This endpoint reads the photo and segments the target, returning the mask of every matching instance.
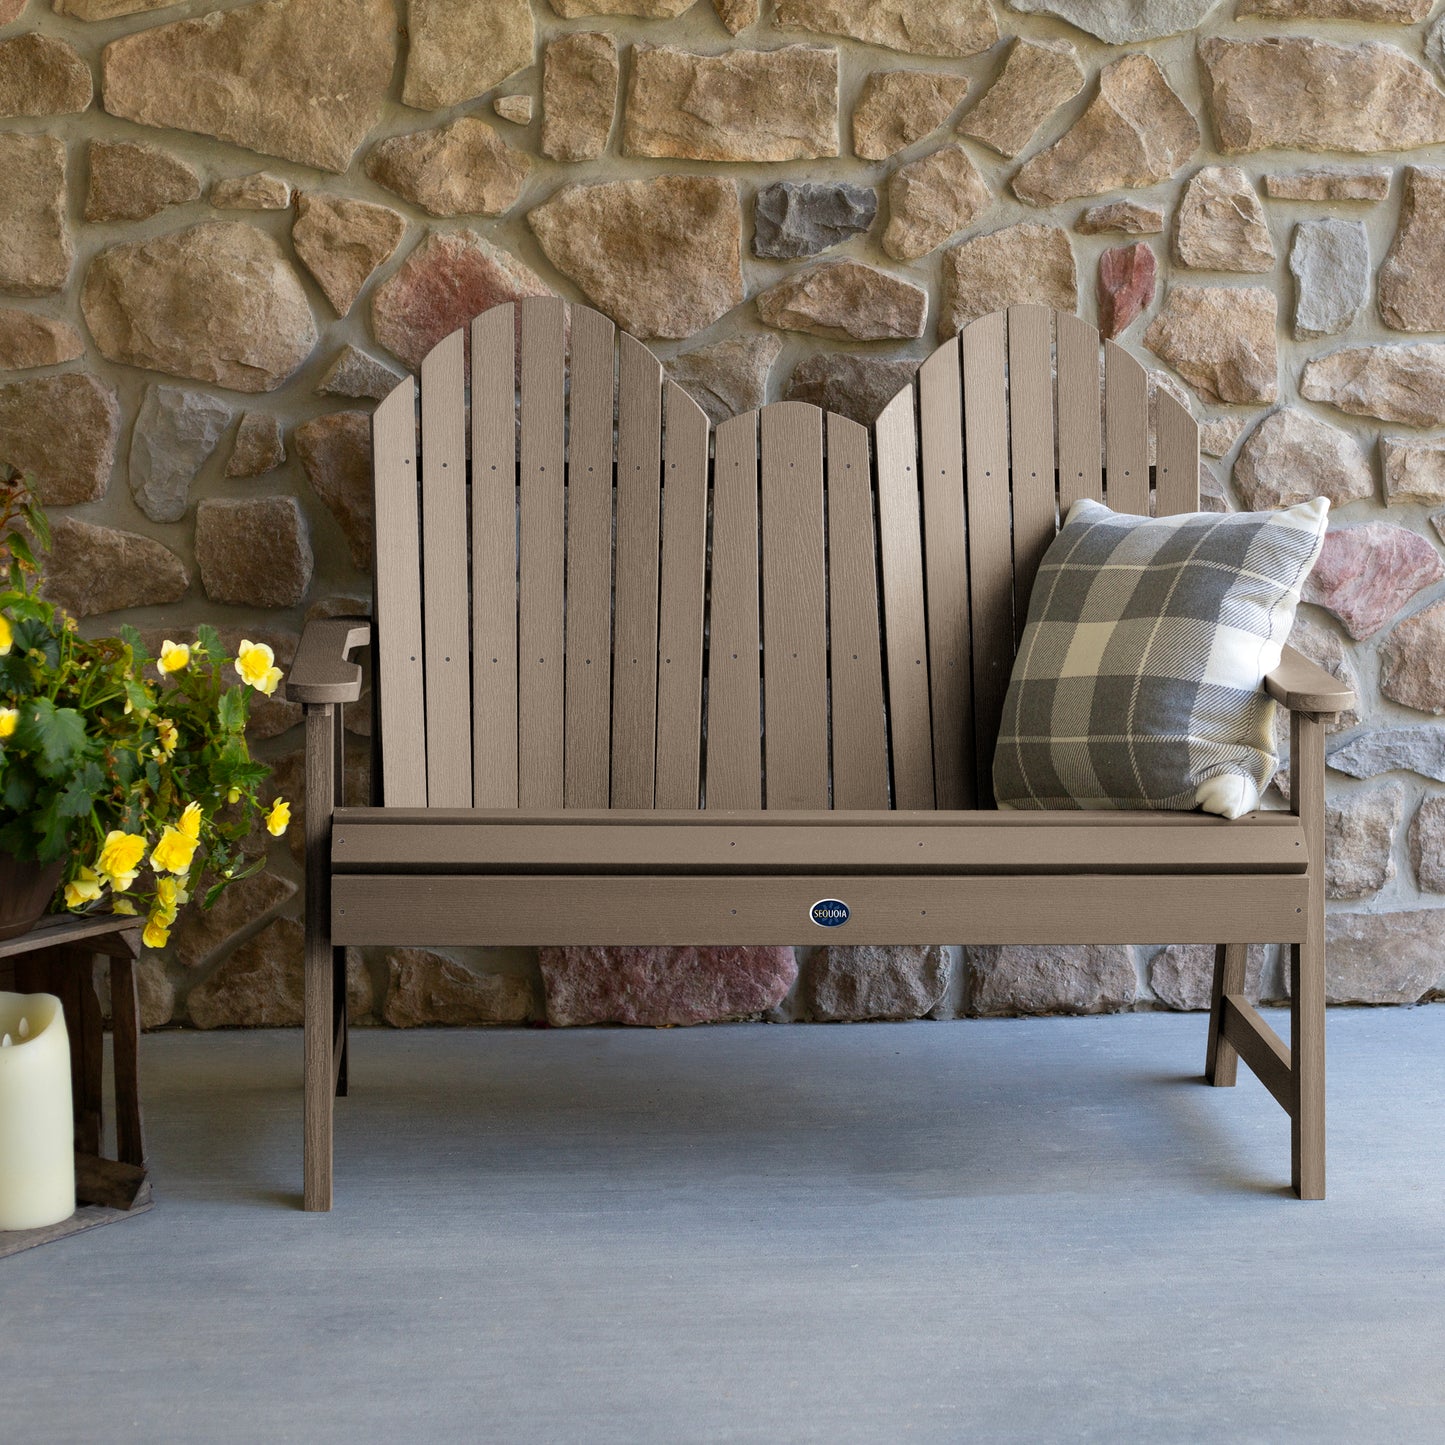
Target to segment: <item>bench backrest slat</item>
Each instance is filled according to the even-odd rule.
[[[1105,500],[1114,511],[1143,515],[1149,508],[1149,477],[1148,394],[1147,373],[1135,359],[1115,343],[1105,342],[1105,468],[1107,480]]]
[[[614,324],[594,310],[578,307],[571,314],[570,414],[568,435],[565,805],[574,808],[606,808],[610,792],[611,684],[611,619],[613,572],[613,458],[616,393],[616,341]]]
[[[423,620],[420,581],[420,543],[414,382],[408,376],[381,402],[373,416],[374,536],[374,612],[380,639],[375,682],[382,734],[398,739],[415,739],[417,745],[391,747],[381,757],[383,797],[395,806],[425,806],[427,802],[424,697]]]
[[[561,808],[564,800],[565,418],[564,308],[560,300],[547,298],[523,309],[520,390],[518,701],[518,794],[521,807]]]
[[[1084,497],[1103,501],[1100,360],[1100,340],[1098,332],[1081,319],[1064,313],[1056,313],[1058,468],[1059,516],[1064,516],[1075,501]]]
[[[518,797],[517,616],[517,480],[515,393],[516,318],[514,306],[506,303],[476,317],[472,325],[471,418],[472,428],[471,479],[473,726],[473,806],[490,808],[516,808]],[[381,629],[381,652],[384,659],[391,644],[387,630]],[[384,760],[400,748],[383,748]],[[387,805],[394,800],[384,792]]]
[[[977,319],[936,351],[868,429],[803,403],[774,403],[713,428],[649,350],[594,311],[549,297],[493,308],[471,327],[470,463],[468,467],[463,334],[455,333],[422,364],[420,448],[410,379],[375,413],[377,664],[382,792],[386,805],[540,809],[948,809],[992,806],[991,760],[1008,679],[1039,563],[1068,507],[1085,495],[1137,513],[1172,514],[1198,507],[1198,429],[1188,410],[1162,389],[1151,404],[1145,368],[1077,317],[1029,304]]]
[[[715,434],[709,640],[708,719],[706,754],[706,804],[707,808],[755,810],[762,807],[758,503],[758,413],[751,411],[721,422]]]
[[[924,594],[917,434],[914,399],[911,388],[892,398],[874,422],[881,566],[884,601],[884,636],[894,807],[904,809],[929,809],[935,805]]]
[[[962,396],[958,341],[954,339],[938,349],[920,368],[918,382],[928,645],[935,806],[946,808],[972,807],[974,794],[971,710],[968,705],[972,631],[969,605]]]
[[[1058,527],[1055,466],[1055,416],[1051,353],[1053,312],[1039,304],[1020,304],[1008,310],[1010,467],[1012,483],[1012,508],[1015,648],[1022,635],[1029,597],[1039,565]]]
[[[830,414],[826,419],[827,511],[833,806],[839,809],[886,809],[889,804],[887,717],[884,701],[874,505],[867,431],[856,422]]]
[[[970,600],[973,624],[973,680],[971,757],[976,781],[973,806],[992,806],[992,741],[997,735],[1014,655],[1013,581],[1009,465],[1009,420],[1006,383],[1006,316],[995,312],[970,323],[960,335],[964,375],[964,419],[968,482]]]
[[[768,808],[828,808],[827,644],[823,514],[823,414],[816,406],[793,402],[766,407],[761,414],[762,487],[764,792]]]
[[[669,380],[664,387],[665,441],[663,463],[661,581],[657,657],[658,698],[657,712],[656,807],[692,810],[700,806],[701,776],[702,690],[709,456],[709,420],[685,390]]]
[[[1157,516],[1175,515],[1196,510],[1199,503],[1199,444],[1197,423],[1189,411],[1167,392],[1160,389],[1156,395],[1157,475]]]
[[[422,365],[422,569],[424,617],[426,737],[434,743],[427,748],[427,799],[430,806],[471,806],[471,691],[467,609],[468,587],[463,335],[457,331],[432,350]]]
[[[626,808],[653,808],[655,773],[656,681],[661,458],[661,364],[643,345],[625,333],[620,337],[620,393],[618,414],[611,806]]]

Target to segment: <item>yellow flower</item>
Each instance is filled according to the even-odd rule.
[[[240,800],[241,791],[238,787],[232,786],[227,793],[227,803],[233,804]]]
[[[95,869],[116,891],[123,891],[129,887],[137,875],[139,864],[145,853],[146,841],[144,835],[131,834],[118,830],[111,830],[106,836]]]
[[[134,916],[137,912],[135,905],[128,899],[117,897],[112,900],[112,912],[118,915]]]
[[[192,840],[198,840],[203,819],[199,802],[192,801],[184,809],[177,825],[179,831]]]
[[[158,918],[168,926],[174,922],[180,904],[185,898],[180,882],[175,878],[162,878],[157,879],[155,903],[151,915],[152,922]]]
[[[156,664],[158,672],[163,676],[174,673],[188,666],[190,659],[190,648],[188,644],[174,642],[167,638],[161,643],[160,655]]]
[[[234,667],[245,683],[268,696],[274,692],[282,677],[282,670],[274,664],[274,653],[270,647],[264,644],[255,643],[242,639]]]
[[[18,726],[19,713],[18,709],[9,707],[0,707],[0,739],[8,738],[14,734]]]
[[[171,756],[178,743],[178,731],[176,726],[171,720],[164,718],[157,718],[155,723],[157,730],[157,745],[153,750],[153,756],[158,760],[163,761]]]
[[[169,925],[157,915],[153,913],[148,920],[142,934],[142,942],[147,948],[159,950],[165,948],[169,940]]]
[[[278,797],[265,818],[265,825],[268,831],[272,836],[279,837],[284,834],[290,822],[291,812],[289,802]]]
[[[158,874],[165,872],[180,874],[188,871],[197,847],[197,841],[175,827],[167,826],[151,855],[151,864]]]
[[[76,909],[101,897],[103,884],[96,872],[83,866],[78,872],[75,879],[66,884],[64,892],[66,906],[70,909]]]
[[[11,625],[5,615],[0,613],[0,656],[6,655],[11,651],[13,643],[13,633]]]

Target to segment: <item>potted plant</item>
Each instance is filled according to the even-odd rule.
[[[213,629],[203,625],[186,641],[166,641],[152,658],[133,627],[112,638],[84,639],[72,618],[41,596],[37,554],[49,549],[49,527],[25,479],[0,467],[0,939],[26,932],[51,903],[74,912],[103,909],[146,917],[143,941],[150,948],[163,948],[180,909],[193,899],[208,908],[227,885],[264,868],[264,855],[250,860],[242,848],[262,807],[257,793],[270,769],[250,756],[245,731],[252,692],[272,693],[282,678],[269,647],[244,642],[232,658]],[[289,823],[289,805],[279,798],[263,815],[268,832],[279,837]]]

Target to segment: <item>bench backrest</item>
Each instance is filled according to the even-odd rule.
[[[990,760],[1032,579],[1062,516],[1079,496],[1099,497],[1121,512],[1171,514],[1198,508],[1198,428],[1187,410],[1161,389],[1151,410],[1145,369],[1075,315],[1025,304],[978,319],[936,351],[868,429],[804,403],[773,403],[715,428],[648,350],[592,309],[542,297],[494,307],[471,323],[469,407],[462,331],[442,340],[421,365],[420,418],[410,377],[374,413],[376,615],[382,798],[387,806],[518,808],[914,809],[991,807]]]

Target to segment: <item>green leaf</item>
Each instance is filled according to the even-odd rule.
[[[138,672],[154,659],[144,644],[139,633],[134,627],[127,624],[119,627],[119,634],[123,642],[131,649],[133,665]]]
[[[261,872],[267,865],[266,855],[261,855],[244,869],[236,872],[230,877],[221,879],[207,890],[202,902],[203,909],[208,909],[212,907],[226,887]]]
[[[14,556],[33,568],[37,565],[33,554],[25,538],[20,533],[10,533],[5,540],[5,544]]]
[[[226,655],[219,635],[215,628],[207,624],[201,624],[197,629],[197,639],[200,646],[207,655],[214,660],[220,660]]]
[[[31,504],[25,508],[24,515],[28,526],[35,537],[42,551],[50,552],[52,544],[52,535],[47,515],[39,504]]]
[[[22,747],[38,752],[37,770],[42,777],[53,778],[65,775],[78,766],[88,750],[88,742],[85,717],[75,709],[57,707],[49,698],[34,698],[23,707],[16,736]]]
[[[67,818],[79,818],[90,814],[97,797],[105,789],[105,776],[99,765],[93,761],[85,763],[58,796],[57,807],[60,816]]]
[[[248,710],[246,694],[241,687],[234,687],[226,690],[222,695],[219,702],[218,713],[221,724],[228,732],[242,732],[246,724]]]
[[[68,850],[68,821],[62,814],[59,807],[60,795],[54,795],[42,807],[31,814],[31,821],[36,840],[36,857],[39,862],[51,862],[64,855]]]
[[[7,768],[3,789],[0,793],[0,803],[6,811],[21,814],[25,813],[33,803],[36,790],[36,783],[32,775],[18,767]]]

